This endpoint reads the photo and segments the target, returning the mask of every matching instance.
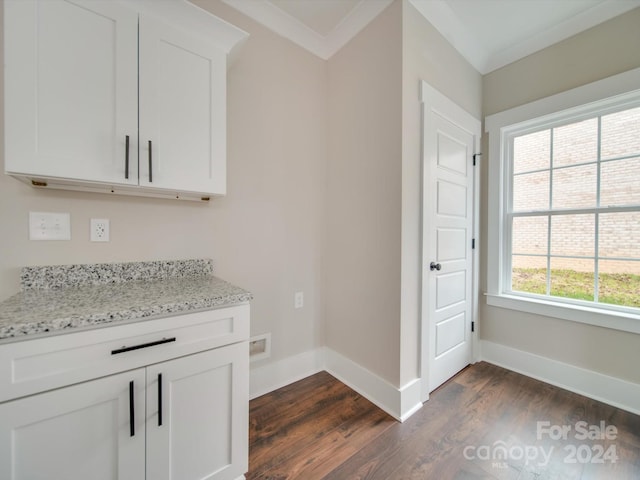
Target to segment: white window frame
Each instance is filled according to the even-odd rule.
[[[640,100],[640,68],[633,70],[492,115],[485,118],[485,132],[489,134],[488,185],[487,284],[487,304],[494,306],[630,332],[640,333],[640,314],[627,311],[606,308],[597,304],[587,305],[507,293],[506,279],[508,275],[506,269],[510,262],[506,255],[510,254],[510,246],[506,245],[506,229],[505,214],[510,176],[508,165],[508,139],[512,133],[534,125],[539,128],[560,122],[593,116],[604,109],[620,110],[621,106]]]

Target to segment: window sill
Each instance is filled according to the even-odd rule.
[[[640,334],[640,315],[624,312],[610,311],[578,305],[561,304],[545,300],[504,294],[500,295],[487,293],[486,296],[488,305],[566,320],[633,333]]]

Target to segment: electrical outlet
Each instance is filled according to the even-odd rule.
[[[294,308],[298,309],[303,307],[304,305],[304,296],[303,292],[296,292],[294,296]]]
[[[109,228],[109,219],[91,219],[90,230],[90,238],[92,242],[109,242],[110,233]]]
[[[29,236],[30,240],[71,240],[70,223],[70,213],[29,212]]]

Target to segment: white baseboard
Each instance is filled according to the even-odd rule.
[[[323,349],[316,349],[261,366],[257,366],[250,369],[250,399],[255,398],[324,370]]]
[[[636,414],[640,414],[640,385],[562,362],[481,339],[480,344],[481,359],[485,361],[585,396],[611,405]]]
[[[326,347],[322,347],[258,367],[252,368],[250,372],[250,399],[255,398],[324,370],[326,371],[401,422],[405,420],[422,407],[420,379],[415,379],[399,389],[342,355]],[[608,404],[636,414],[640,414],[640,385],[527,352],[480,339],[480,359],[485,361]]]
[[[385,380],[370,372],[351,360],[325,346],[324,351],[324,367],[326,371],[401,422],[405,420],[422,407],[420,396],[421,390],[420,379],[415,379],[407,384],[400,388],[395,387]]]
[[[416,379],[400,388],[395,387],[379,377],[347,358],[330,349],[323,347],[261,366],[254,367],[250,371],[250,399],[255,398],[324,370],[326,371],[401,422],[405,420],[422,407],[422,403],[420,399],[420,379]]]

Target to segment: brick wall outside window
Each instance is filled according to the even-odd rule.
[[[514,138],[513,191],[513,211],[549,210],[551,200],[553,209],[592,208],[597,207],[598,118],[583,121]],[[601,116],[601,173],[600,206],[619,206],[640,205],[640,108]],[[581,271],[594,271],[596,214],[547,215],[514,218],[512,249],[513,254],[547,254],[548,222],[551,217],[551,255],[565,255],[590,258],[552,258],[552,269],[560,268]],[[598,257],[635,258],[639,261],[600,261],[599,270],[604,273],[629,273],[640,274],[640,212],[600,213],[598,231]],[[546,258],[513,255],[513,268],[546,268]],[[549,193],[550,177],[553,188]]]

